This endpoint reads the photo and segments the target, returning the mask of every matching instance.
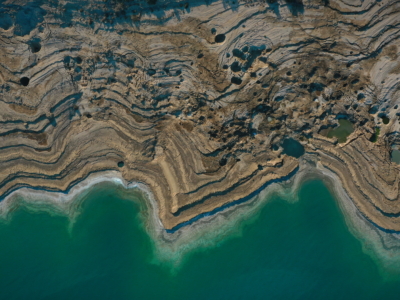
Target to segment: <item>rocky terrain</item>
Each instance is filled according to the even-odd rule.
[[[2,198],[21,187],[65,191],[91,174],[107,170],[119,170],[126,180],[142,182],[150,187],[158,203],[160,218],[165,228],[173,230],[185,222],[255,193],[274,181],[295,175],[303,152],[315,156],[321,165],[337,174],[350,197],[362,214],[379,228],[390,231],[400,231],[399,165],[390,159],[391,150],[399,143],[400,89],[400,1],[324,0],[211,1],[108,1],[9,0],[0,2],[0,192]],[[343,144],[326,133],[338,125],[339,118],[352,122],[354,131]]]

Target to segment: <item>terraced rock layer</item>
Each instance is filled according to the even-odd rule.
[[[230,202],[246,197],[274,180],[295,174],[299,159],[283,153],[282,140],[289,136],[301,142],[308,153],[314,154],[324,166],[338,174],[347,192],[363,214],[381,228],[400,232],[399,166],[390,161],[390,145],[399,142],[398,108],[400,69],[400,4],[396,1],[348,1],[331,0],[246,2],[236,1],[62,1],[1,1],[0,12],[0,193],[3,198],[22,186],[64,191],[90,174],[106,170],[120,170],[126,180],[143,182],[151,188],[159,205],[160,218],[165,228],[169,229]],[[337,125],[338,118],[348,118],[357,129],[345,144],[320,136],[321,131]],[[376,126],[380,128],[379,137],[375,132]]]

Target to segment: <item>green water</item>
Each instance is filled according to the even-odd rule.
[[[400,164],[400,151],[396,149],[393,149],[391,153],[391,161],[393,162],[397,162],[395,163]]]
[[[349,120],[345,119],[339,119],[338,122],[339,122],[339,126],[335,128],[328,131],[327,136],[330,138],[335,137],[337,138],[339,143],[343,143],[346,142],[347,138],[354,130],[353,125]]]
[[[105,185],[91,192],[78,208],[82,212],[75,217],[73,226],[66,216],[53,214],[43,211],[33,211],[22,206],[12,212],[9,221],[0,223],[0,299],[400,299],[400,280],[384,281],[378,271],[378,267],[371,257],[363,253],[361,243],[349,232],[341,212],[333,198],[321,181],[307,181],[299,192],[299,201],[291,203],[276,196],[265,204],[261,212],[251,220],[241,220],[242,234],[226,240],[215,247],[189,254],[176,272],[171,272],[169,264],[163,263],[155,264],[152,244],[141,223],[142,206],[136,202],[125,200],[109,186]]]

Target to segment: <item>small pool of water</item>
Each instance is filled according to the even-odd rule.
[[[328,130],[326,136],[330,138],[335,137],[337,138],[339,143],[342,143],[346,142],[347,138],[354,130],[353,125],[349,120],[345,119],[339,119],[338,122],[339,122],[339,126]]]
[[[400,150],[394,149],[393,149],[391,153],[391,161],[394,162],[398,164],[400,164]]]
[[[305,150],[304,151],[304,146],[302,145],[296,140],[292,138],[287,138],[282,142],[283,152],[281,152],[290,156],[298,158],[304,154]]]

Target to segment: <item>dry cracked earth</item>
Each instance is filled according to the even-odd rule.
[[[326,0],[208,1],[108,1],[0,0],[0,194],[3,198],[22,186],[64,191],[91,174],[107,170],[119,170],[126,180],[143,182],[151,188],[159,207],[159,216],[165,228],[171,231],[201,214],[211,212],[225,205],[252,195],[273,181],[284,180],[297,172],[304,153],[337,175],[346,191],[361,213],[379,228],[396,232],[400,231],[399,165],[391,160],[391,152],[399,145],[400,86],[400,1]],[[329,134],[341,118],[351,122],[354,131],[343,142]]]

